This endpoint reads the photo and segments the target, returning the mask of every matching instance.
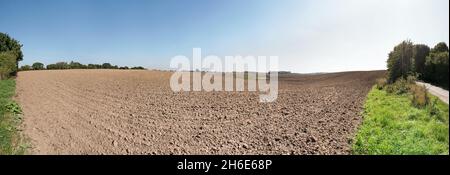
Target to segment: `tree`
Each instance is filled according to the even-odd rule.
[[[48,64],[46,67],[47,70],[52,70],[57,69],[57,68],[56,64]]]
[[[86,69],[87,67],[87,66],[82,64],[78,62],[71,61],[69,65],[70,69]]]
[[[413,63],[412,65],[414,45],[411,41],[407,40],[401,43],[395,47],[394,46],[394,50],[389,53],[389,57],[387,62],[388,68],[388,82],[391,83],[395,82],[398,78],[405,78],[412,73],[413,73]]]
[[[39,62],[34,62],[36,63],[33,63],[31,67],[32,67],[33,70],[43,70],[44,68],[44,64]]]
[[[16,40],[12,38],[7,34],[3,33],[0,32],[0,53],[3,52],[8,52],[9,56],[13,56],[14,58],[15,63],[14,67],[16,68],[7,68],[13,72],[8,73],[15,76],[18,68],[18,62],[23,60],[23,54],[21,50],[22,45]]]
[[[66,63],[68,62],[58,62],[55,64],[57,69],[69,69],[70,68],[69,64]]]
[[[104,69],[111,69],[112,67],[113,66],[109,63],[103,63],[101,67]]]
[[[145,70],[145,68],[140,66],[136,66],[138,67],[133,67],[130,69],[141,70]]]
[[[28,65],[24,65],[20,67],[19,71],[27,71],[32,69],[32,67]]]
[[[11,74],[12,72],[16,72],[17,70],[16,64],[17,56],[16,54],[10,51],[6,51],[8,52],[0,52],[0,80],[8,78]]]
[[[449,52],[449,49],[446,43],[445,42],[441,42],[439,43],[433,48],[432,52],[436,53],[443,52]]]
[[[431,83],[438,85],[446,89],[448,89],[449,85],[449,53],[447,45],[444,43],[439,43],[432,49],[430,54],[426,59],[425,67],[424,80]]]
[[[427,45],[421,44],[416,44],[415,46],[414,44],[413,55],[413,62],[414,72],[418,73],[420,79],[423,76],[425,70],[425,66],[426,58],[430,53],[430,49]]]

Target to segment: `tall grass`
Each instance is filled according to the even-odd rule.
[[[430,94],[429,96],[431,102],[424,107],[417,107],[411,99],[413,94],[407,93],[400,95],[396,93],[389,93],[374,86],[367,98],[365,103],[363,116],[364,120],[358,131],[353,143],[353,154],[384,155],[424,155],[449,154],[449,106]]]

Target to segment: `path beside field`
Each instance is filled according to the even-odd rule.
[[[367,94],[377,78],[383,75],[383,71],[337,73],[316,75],[299,75],[295,74],[279,75],[279,96],[275,103],[259,103],[259,92],[193,92],[175,93],[171,91],[169,82],[172,72],[120,70],[53,70],[51,71],[31,71],[19,72],[17,79],[17,99],[23,110],[23,122],[24,134],[30,138],[32,147],[30,151],[34,154],[349,154],[351,150],[351,141],[362,119],[360,115]]]
[[[436,96],[444,102],[448,104],[449,104],[449,91],[436,86],[432,85],[428,83],[421,82],[417,82],[417,84],[422,85],[423,85],[427,88],[430,93]]]

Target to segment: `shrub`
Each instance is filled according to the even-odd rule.
[[[16,70],[16,55],[12,52],[0,52],[0,80],[4,79],[9,78],[11,74],[13,74]]]
[[[410,88],[410,84],[407,79],[401,78],[399,79],[393,83],[388,85],[386,85],[386,91],[389,93],[395,94],[399,95],[408,93]]]
[[[18,67],[18,62],[23,60],[23,54],[21,50],[22,45],[18,41],[13,38],[11,38],[8,34],[2,33],[0,31],[0,53],[6,52],[10,54],[10,56],[13,56],[14,64],[14,65],[8,68],[3,68],[8,70],[12,72],[8,73],[11,75],[16,75],[16,74]],[[9,65],[9,59],[8,61],[8,67]]]
[[[437,99],[434,99],[428,106],[428,110],[430,115],[433,116],[437,116],[441,113],[440,112],[437,106]]]
[[[25,66],[21,66],[19,69],[19,71],[27,71],[32,69],[32,67],[28,65],[23,65]]]
[[[419,86],[411,83],[410,92],[412,96],[412,103],[415,107],[419,108],[423,108],[424,107],[428,104],[429,104],[430,99],[427,93],[427,90],[425,86]]]
[[[406,80],[408,84],[415,84],[417,80],[418,75],[417,77],[417,75],[413,73],[413,74],[407,76]]]
[[[387,79],[385,78],[379,78],[377,79],[376,80],[376,87],[378,90],[382,90],[386,85],[387,83]]]

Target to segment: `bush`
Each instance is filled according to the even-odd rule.
[[[10,60],[8,59],[6,64],[4,62],[3,64],[3,71],[7,69],[9,71],[11,71],[7,77],[6,78],[10,76],[11,75],[15,76],[18,68],[18,62],[23,60],[23,54],[21,50],[22,45],[16,40],[12,38],[7,34],[3,33],[0,32],[0,53],[4,53],[5,52],[9,54],[8,58],[12,56],[14,61],[14,66],[10,65]],[[7,65],[11,67],[5,68],[4,66]],[[1,79],[6,77],[0,77],[0,79]],[[2,64],[1,61],[0,59],[0,64]]]
[[[386,87],[385,88],[388,93],[395,94],[399,95],[408,93],[410,88],[410,84],[412,84],[407,80],[403,78],[398,79],[398,80],[391,84],[386,85]]]
[[[385,78],[380,78],[376,79],[376,87],[378,90],[382,90],[387,84],[387,79]]]
[[[21,66],[19,69],[19,71],[25,71],[32,70],[32,67],[28,65],[23,65],[25,66]]]
[[[440,112],[437,105],[438,101],[437,103],[437,99],[434,99],[428,106],[428,110],[430,115],[433,116],[439,116]],[[441,118],[440,120],[442,120]]]
[[[15,53],[11,52],[0,52],[0,80],[8,78],[15,72],[17,71],[16,68],[16,57]]]
[[[410,92],[412,96],[412,103],[415,107],[419,108],[423,108],[429,104],[430,99],[428,95],[427,90],[425,86],[420,86],[412,84],[410,88]]]

